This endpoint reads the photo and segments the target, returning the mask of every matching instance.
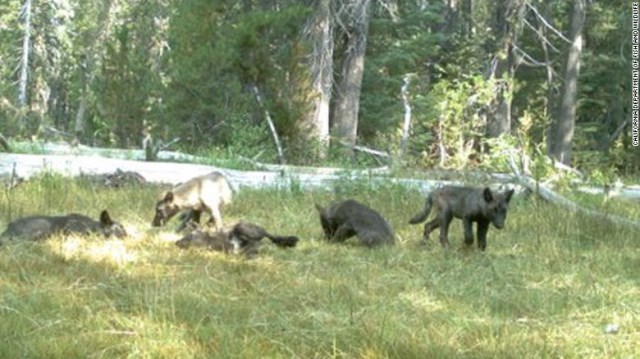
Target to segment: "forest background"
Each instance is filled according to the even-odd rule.
[[[0,3],[0,132],[9,140],[61,140],[93,146],[129,148],[173,143],[172,148],[217,158],[243,156],[266,162],[312,165],[332,163],[370,165],[382,162],[411,167],[476,168],[505,169],[505,155],[514,153],[548,166],[550,157],[585,172],[597,181],[609,182],[620,176],[634,175],[640,168],[640,158],[631,143],[631,4],[625,1],[582,1],[467,0],[455,1],[348,0],[192,1],[166,0],[148,1],[10,0]]]

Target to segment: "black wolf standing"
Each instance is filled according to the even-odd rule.
[[[432,206],[436,206],[436,218],[424,225],[423,240],[428,240],[430,234],[436,227],[440,227],[440,241],[443,246],[448,247],[448,229],[453,217],[463,219],[465,244],[472,245],[474,241],[472,223],[477,222],[478,247],[482,250],[486,250],[486,237],[490,222],[498,229],[503,229],[505,222],[509,203],[514,191],[513,189],[502,193],[493,192],[490,188],[474,188],[451,186],[445,186],[430,193],[427,197],[423,210],[412,218],[408,223],[415,224],[425,221],[431,211]]]

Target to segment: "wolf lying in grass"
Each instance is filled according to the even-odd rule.
[[[433,205],[436,209],[436,218],[424,225],[423,241],[427,241],[430,234],[436,227],[440,227],[440,241],[443,247],[449,246],[448,238],[448,229],[453,217],[463,219],[465,244],[472,245],[474,241],[472,222],[477,222],[478,247],[482,250],[486,249],[486,237],[490,222],[498,229],[503,229],[505,222],[509,203],[514,192],[514,189],[501,193],[494,192],[487,188],[474,188],[451,186],[446,186],[435,190],[427,196],[424,208],[409,221],[410,224],[416,224],[425,221],[430,213]]]
[[[191,246],[204,247],[214,251],[218,251],[226,253],[243,254],[250,258],[256,255],[261,240],[265,237],[269,238],[273,243],[280,247],[295,247],[300,238],[293,236],[279,236],[273,235],[268,232],[262,227],[256,224],[241,221],[236,224],[229,230],[222,230],[211,233],[198,229],[194,230],[175,243],[177,246],[184,249]]]
[[[328,241],[342,242],[351,237],[357,236],[363,244],[372,247],[384,244],[394,244],[394,238],[393,230],[387,221],[376,211],[354,200],[344,200],[346,201],[335,202],[328,207],[324,208],[316,204],[316,208],[319,212],[320,220],[325,236]]]
[[[152,222],[152,226],[157,227],[163,226],[173,217],[182,210],[192,210],[185,221],[184,220],[178,229],[179,232],[186,227],[188,223],[192,221],[199,224],[202,211],[207,211],[210,215],[209,223],[213,223],[218,230],[222,229],[222,219],[220,208],[224,205],[230,204],[232,200],[232,191],[228,181],[222,173],[218,172],[213,172],[202,176],[198,176],[176,186],[165,194],[164,198],[156,203],[155,210],[155,216]]]
[[[114,236],[120,239],[128,235],[121,224],[112,220],[108,212],[103,210],[98,221],[83,215],[77,214],[71,214],[64,216],[31,216],[20,218],[9,223],[7,228],[0,236],[0,238],[15,239],[22,239],[34,241],[46,239],[56,234],[75,234],[84,235],[94,233],[100,233],[107,237]]]

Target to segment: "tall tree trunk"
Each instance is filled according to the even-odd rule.
[[[574,0],[571,16],[571,45],[566,62],[565,79],[562,90],[562,97],[560,106],[554,119],[551,124],[548,135],[548,149],[549,155],[566,165],[570,165],[572,154],[572,141],[574,132],[578,87],[578,81],[580,66],[580,61],[582,50],[582,28],[585,18],[584,0]]]
[[[546,113],[545,115],[550,117],[553,115],[554,103],[555,96],[554,95],[554,73],[553,64],[549,51],[549,47],[547,38],[546,33],[547,35],[546,26],[541,22],[543,21],[538,20],[539,25],[538,30],[540,38],[540,43],[542,47],[545,65],[546,73],[547,86]],[[545,16],[548,20],[549,10],[548,5],[545,9]]]
[[[306,26],[304,33],[311,43],[313,51],[310,61],[310,70],[312,93],[310,108],[304,120],[302,133],[319,145],[317,154],[318,158],[323,159],[327,156],[329,144],[329,123],[331,92],[333,84],[333,54],[334,50],[333,33],[333,25],[331,17],[331,0],[319,0],[317,10]]]
[[[496,16],[494,24],[494,32],[498,35],[498,39],[500,46],[491,66],[491,76],[495,78],[497,84],[495,100],[495,104],[487,124],[486,134],[490,137],[496,137],[511,130],[511,100],[513,91],[512,82],[515,71],[515,63],[512,51],[515,44],[517,36],[516,27],[524,2],[521,0],[502,0],[497,4],[496,11]]]
[[[19,107],[24,109],[27,105],[27,90],[29,66],[30,45],[31,29],[31,0],[25,0],[23,7],[22,6],[21,12],[24,18],[23,29],[24,33],[22,51],[21,68],[20,72],[18,102]],[[20,131],[24,128],[26,120],[25,116],[21,116],[19,123]]]
[[[111,24],[111,11],[113,0],[106,0],[102,2],[103,7],[100,16],[101,21],[98,25],[96,29],[87,35],[87,41],[90,44],[86,50],[86,58],[81,68],[81,96],[80,101],[76,115],[74,126],[75,138],[79,141],[85,137],[86,119],[86,111],[88,104],[91,87],[96,76],[96,64],[100,52],[103,48],[103,43],[105,36],[109,33],[109,29]]]
[[[74,129],[74,133],[75,137],[79,140],[84,137],[85,127],[85,113],[87,105],[88,100],[87,71],[86,62],[81,65],[81,97],[79,106],[76,115]]]
[[[371,0],[354,0],[347,4],[349,17],[346,26],[346,57],[343,63],[340,81],[336,92],[337,97],[334,116],[334,128],[336,137],[347,145],[349,155],[353,155],[353,148],[355,144],[357,135],[359,104],[364,67]]]

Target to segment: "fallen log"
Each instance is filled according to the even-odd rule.
[[[607,214],[583,207],[556,193],[542,184],[530,177],[525,175],[521,175],[517,168],[513,159],[511,156],[510,166],[513,172],[513,178],[517,184],[527,188],[533,193],[535,193],[543,199],[567,209],[572,212],[578,212],[591,217],[607,221],[618,225],[622,225],[640,229],[640,223],[614,214]]]

